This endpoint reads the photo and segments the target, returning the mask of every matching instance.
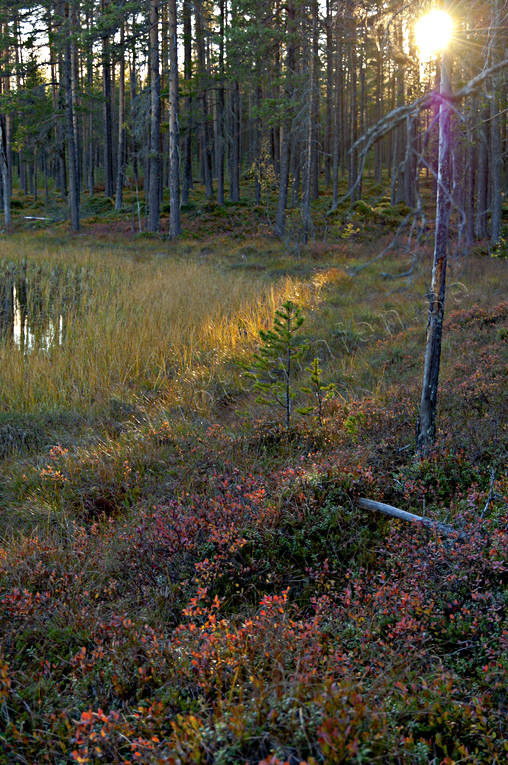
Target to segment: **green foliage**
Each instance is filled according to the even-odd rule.
[[[88,199],[86,204],[90,211],[96,214],[100,214],[112,211],[114,208],[114,201],[110,198],[99,195],[94,195]]]
[[[288,300],[275,313],[273,329],[259,331],[262,344],[258,352],[254,356],[248,376],[254,381],[253,389],[259,392],[257,403],[281,406],[285,412],[286,429],[289,430],[295,395],[292,385],[296,362],[301,358],[306,348],[304,341],[297,334],[304,320],[301,310],[293,301]]]
[[[322,378],[322,371],[319,364],[319,358],[315,357],[310,366],[304,370],[309,373],[309,385],[302,387],[302,391],[312,396],[315,402],[313,406],[299,408],[298,411],[303,414],[309,414],[314,411],[316,412],[319,425],[322,426],[323,405],[324,401],[333,396],[336,391],[336,387],[335,383],[324,384]]]

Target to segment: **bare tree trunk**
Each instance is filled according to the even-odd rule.
[[[376,52],[376,122],[380,121],[382,114],[383,73],[383,66],[382,53],[380,45],[380,41],[377,42],[379,46]],[[382,180],[382,160],[383,146],[382,141],[377,141],[374,148],[375,155],[374,164],[374,174],[376,183],[380,184]]]
[[[501,73],[492,77],[489,109],[490,113],[489,126],[489,136],[490,201],[491,216],[490,223],[490,241],[493,248],[500,242],[502,230],[502,192],[503,160],[500,128],[501,130],[500,110],[498,110],[497,93],[497,87]],[[501,0],[494,0],[494,12],[492,18],[491,62],[492,65],[501,62],[499,30],[502,29],[503,19],[501,11]],[[502,42],[506,43],[506,36]]]
[[[136,85],[136,49],[134,33],[135,27],[135,17],[133,14],[132,21],[132,27],[131,32],[132,36],[129,77],[130,83],[130,115],[131,127],[133,126],[135,117]],[[132,161],[135,185],[137,191],[139,184],[138,148],[138,142],[133,134],[131,141]]]
[[[77,44],[75,34],[73,34],[71,40],[71,78],[72,100],[73,123],[76,160],[77,184],[79,193],[81,191],[82,183],[83,166],[82,157],[82,134],[79,113],[79,60]],[[79,26],[79,0],[73,0],[70,5],[71,25],[72,30],[78,30]]]
[[[320,126],[320,97],[318,84],[320,75],[319,40],[319,5],[318,0],[313,0],[311,9],[312,15],[312,42],[311,67],[311,147],[311,196],[315,201],[319,196],[320,150],[319,152]]]
[[[254,140],[255,144],[254,148],[256,169],[255,170],[255,200],[256,204],[260,204],[261,200],[261,172],[262,160],[261,156],[262,146],[261,123],[260,110],[262,95],[262,89],[260,83],[256,87],[256,98],[255,103],[256,113],[254,129]]]
[[[120,211],[123,205],[123,191],[125,172],[126,155],[125,104],[125,57],[124,53],[125,33],[124,23],[122,23],[120,36],[121,51],[120,60],[119,83],[118,116],[118,147],[115,210]]]
[[[105,193],[108,198],[112,198],[114,194],[113,163],[113,137],[112,114],[112,93],[109,33],[107,30],[103,35],[102,42],[102,67],[103,87],[104,109],[104,163],[105,185]],[[102,7],[104,12],[110,0],[102,0]]]
[[[303,235],[304,243],[308,242],[309,237],[313,235],[313,226],[310,205],[312,178],[313,142],[315,135],[313,128],[314,116],[314,96],[316,69],[316,58],[313,44],[312,49],[307,45],[307,52],[309,75],[307,106],[306,153],[305,159],[302,213],[303,223]],[[317,26],[317,13],[313,13],[312,26],[312,40],[316,40]]]
[[[73,109],[72,66],[71,40],[73,33],[70,5],[66,3],[64,9],[64,17],[62,27],[62,42],[64,49],[65,105],[65,126],[68,161],[69,193],[69,201],[71,228],[76,232],[80,227],[80,215],[79,206],[80,202],[79,191],[79,179],[75,140],[75,127]]]
[[[8,231],[11,225],[11,188],[10,165],[10,135],[8,121],[8,115],[0,114],[0,165],[1,187],[1,197],[3,209],[4,221],[4,228]],[[9,50],[7,45],[2,54],[7,71],[0,81],[0,88],[1,92],[10,93]],[[8,32],[8,26],[6,23],[4,29],[0,29],[7,38]]]
[[[234,80],[231,96],[231,113],[232,123],[230,153],[230,200],[233,202],[238,202],[240,198],[240,103],[239,82]]]
[[[219,73],[220,81],[217,94],[217,149],[216,153],[217,161],[217,171],[218,185],[217,200],[220,205],[224,205],[224,174],[225,152],[225,99],[224,76],[224,44],[225,22],[225,0],[220,0],[219,7]]]
[[[500,240],[501,236],[502,222],[502,176],[503,164],[501,148],[500,131],[500,119],[497,112],[497,106],[495,97],[493,94],[490,104],[490,149],[491,203],[491,225],[490,240],[492,246],[496,246]]]
[[[0,115],[0,171],[2,187],[2,196],[4,220],[4,228],[8,231],[11,225],[11,192],[9,174],[9,167],[7,159],[7,145],[4,115]]]
[[[160,194],[161,172],[160,141],[160,83],[159,60],[159,36],[158,32],[160,0],[150,0],[149,13],[149,36],[150,102],[151,106],[150,117],[150,159],[149,182],[149,208],[148,231],[153,233],[159,231],[160,225]]]
[[[86,160],[87,168],[87,183],[89,196],[92,196],[94,192],[94,178],[95,150],[93,128],[94,117],[93,110],[93,104],[90,99],[88,107],[87,124],[87,156]],[[86,57],[86,80],[88,92],[91,96],[93,83],[93,58],[92,43],[88,42]],[[90,32],[92,21],[91,9],[87,9],[87,31]]]
[[[465,212],[466,216],[465,239],[465,247],[468,252],[474,240],[474,206],[475,184],[475,165],[476,151],[473,143],[472,128],[473,117],[476,111],[475,106],[475,100],[473,98],[466,121],[466,144],[469,149],[466,153],[465,178]]]
[[[64,90],[65,78],[65,71],[63,51],[63,45],[56,34],[55,48],[53,52],[57,61],[58,81],[58,89],[56,95],[56,107],[59,118],[57,121],[56,130],[57,158],[57,184],[63,201],[66,201],[67,195],[67,179],[66,156],[65,128],[64,124],[65,120],[65,94]],[[58,30],[62,24],[61,11],[61,4],[57,3],[55,9],[55,26]]]
[[[169,0],[168,5],[169,39],[169,175],[170,209],[169,236],[174,239],[181,233],[180,212],[180,178],[179,155],[179,115],[178,92],[178,66],[177,17],[176,0]]]
[[[476,187],[477,203],[476,211],[475,232],[476,238],[481,240],[487,237],[488,192],[488,120],[490,115],[490,111],[487,107],[480,112],[481,122],[478,139],[478,158],[476,179],[477,179]]]
[[[349,52],[350,90],[349,136],[350,142],[350,151],[348,167],[348,181],[349,187],[351,190],[356,181],[358,164],[357,152],[352,148],[356,141],[358,124],[357,103],[357,41],[354,39],[356,30],[354,24],[351,24],[351,38],[349,41]],[[359,199],[361,195],[361,182],[351,194],[351,201],[353,202]],[[352,9],[351,2],[348,2],[348,9],[352,19]]]
[[[343,123],[343,79],[342,56],[342,38],[337,36],[336,46],[335,99],[333,130],[333,155],[332,178],[333,185],[332,198],[332,209],[336,209],[338,204],[339,194],[339,170],[341,158],[343,151],[343,135],[341,130]]]
[[[325,156],[325,185],[328,189],[330,185],[332,174],[333,134],[333,67],[334,47],[337,43],[333,41],[332,15],[331,8],[331,0],[326,0],[326,127]]]
[[[200,137],[201,159],[203,176],[203,180],[205,187],[205,195],[210,200],[213,196],[213,187],[211,165],[211,156],[209,139],[208,120],[208,106],[206,82],[207,78],[206,59],[202,0],[194,0],[195,14],[195,29],[199,71],[198,71],[200,82],[199,86],[200,90],[201,113],[200,122]]]
[[[193,111],[193,102],[191,86],[192,72],[192,45],[191,22],[191,0],[183,0],[183,28],[184,60],[184,76],[186,91],[186,102],[187,124],[183,144],[183,168],[182,201],[184,205],[188,204],[189,194],[192,187],[192,145]]]
[[[418,451],[422,456],[428,453],[432,447],[435,439],[435,427],[438,385],[441,353],[441,345],[445,295],[447,255],[449,232],[450,204],[450,141],[451,111],[450,107],[451,89],[449,79],[449,63],[447,54],[443,52],[441,60],[441,77],[440,90],[441,100],[439,114],[439,145],[434,256],[431,287],[425,358],[418,433]]]
[[[293,77],[295,65],[295,7],[293,1],[289,0],[287,7],[287,41],[285,94],[287,101],[282,127],[282,139],[280,143],[280,173],[278,203],[275,226],[275,236],[283,237],[285,233],[285,224],[289,177],[290,146],[291,132],[291,117],[289,111],[289,106],[293,91]]]

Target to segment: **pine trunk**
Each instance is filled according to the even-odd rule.
[[[125,35],[124,24],[122,23],[120,36],[121,51],[120,60],[119,83],[118,112],[118,144],[117,171],[115,205],[115,210],[120,211],[123,205],[123,192],[125,172],[126,155],[125,104],[125,60],[124,51]]]
[[[149,181],[148,198],[149,206],[148,231],[153,233],[160,230],[160,194],[161,172],[160,141],[160,83],[159,60],[159,36],[158,32],[160,0],[150,0],[149,13],[149,58],[150,80],[150,138]]]
[[[285,227],[289,177],[291,126],[291,117],[289,111],[293,90],[293,78],[295,66],[295,4],[290,0],[287,6],[287,50],[286,57],[285,90],[286,103],[285,114],[281,127],[280,154],[280,173],[278,203],[275,225],[275,235],[282,238],[285,234]]]
[[[103,36],[102,41],[102,67],[104,110],[104,161],[105,193],[108,198],[113,198],[114,192],[113,165],[113,138],[112,115],[112,93],[110,52],[109,35],[107,31]],[[106,0],[102,0],[103,4],[103,12],[107,6]]]
[[[80,229],[80,212],[79,179],[75,140],[75,124],[73,110],[72,63],[71,41],[73,31],[69,4],[65,4],[65,23],[62,27],[63,31],[65,91],[65,126],[68,161],[69,195],[69,202],[71,229],[75,232]]]
[[[201,112],[200,121],[200,139],[201,161],[203,181],[205,188],[205,196],[210,200],[213,196],[213,187],[211,167],[211,153],[209,140],[208,119],[207,79],[206,56],[204,33],[204,25],[202,0],[194,0],[195,14],[195,29],[198,58],[198,69],[200,93]]]
[[[182,191],[182,204],[188,204],[189,194],[192,187],[192,140],[193,118],[193,104],[191,78],[192,78],[192,42],[191,19],[191,7],[190,0],[183,0],[183,33],[184,55],[184,74],[186,98],[186,126],[183,144],[183,168]]]
[[[169,44],[169,180],[170,202],[170,213],[169,234],[170,238],[175,238],[181,233],[180,212],[180,178],[179,155],[179,114],[178,91],[178,70],[177,13],[176,0],[168,0]]]

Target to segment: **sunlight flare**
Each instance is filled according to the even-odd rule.
[[[447,47],[451,39],[453,31],[453,22],[449,14],[442,10],[434,9],[427,14],[418,21],[415,26],[415,40],[422,60],[429,60]]]

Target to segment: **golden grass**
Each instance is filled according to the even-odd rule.
[[[81,270],[83,296],[82,305],[71,309],[65,321],[66,341],[60,346],[23,353],[7,341],[0,345],[0,406],[2,410],[32,411],[58,407],[84,409],[101,406],[113,397],[125,401],[156,397],[168,403],[192,400],[225,361],[239,355],[254,344],[260,327],[270,324],[275,310],[286,298],[295,297],[303,304],[309,300],[310,290],[293,279],[281,278],[271,285],[261,279],[174,257],[161,258],[149,254],[144,258],[118,255],[118,250],[83,248],[76,244],[61,247],[51,246],[37,253],[31,252],[31,240],[18,239],[2,243],[2,258],[19,265],[24,259],[41,265],[40,290],[47,301],[53,268]]]
[[[377,341],[390,341],[402,330],[412,327],[420,329],[412,338],[416,355],[422,358],[427,307],[425,295],[430,279],[430,262],[425,262],[408,285],[382,279],[379,271],[404,269],[399,256],[375,264],[352,279],[344,268],[352,256],[334,252],[326,261],[298,260],[299,265],[311,265],[305,277],[266,279],[263,271],[270,262],[295,263],[276,249],[272,241],[257,241],[247,256],[246,266],[255,265],[260,269],[231,268],[230,257],[236,263],[240,256],[222,246],[209,263],[199,259],[199,250],[181,242],[169,257],[160,257],[161,243],[146,241],[135,246],[71,241],[42,245],[36,237],[19,236],[2,242],[0,262],[38,264],[41,268],[38,287],[45,302],[50,301],[51,275],[58,268],[81,276],[83,296],[82,305],[71,310],[66,320],[66,340],[62,346],[23,354],[7,342],[0,345],[0,411],[36,412],[42,409],[102,410],[113,399],[128,403],[157,403],[166,409],[178,405],[207,410],[230,387],[238,387],[237,373],[228,362],[233,358],[248,357],[257,343],[259,328],[271,326],[275,309],[288,297],[296,298],[309,315],[303,331],[312,338],[311,351],[323,359],[327,379],[335,381],[346,397],[377,393],[384,386],[385,370],[376,350]],[[501,298],[505,265],[487,258],[451,262],[448,281],[447,310]],[[192,257],[180,256],[191,251]]]

